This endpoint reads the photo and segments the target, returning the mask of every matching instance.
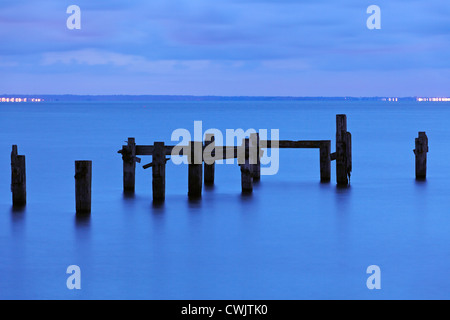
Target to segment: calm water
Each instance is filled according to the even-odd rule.
[[[93,298],[108,299],[310,299],[450,298],[450,162],[450,103],[383,102],[207,102],[68,103],[0,104],[0,277],[0,298],[49,299]],[[280,150],[280,171],[274,176],[263,176],[252,196],[242,196],[240,190],[240,171],[237,165],[216,165],[216,186],[204,190],[202,200],[193,202],[187,200],[187,166],[167,163],[166,203],[158,207],[152,205],[151,186],[151,171],[137,167],[135,198],[125,197],[122,192],[122,160],[117,151],[128,137],[136,137],[137,144],[152,144],[154,140],[174,144],[170,139],[173,130],[179,128],[193,129],[193,120],[203,120],[203,129],[280,129],[280,139],[331,139],[334,151],[336,113],[346,113],[353,140],[353,171],[350,189],[337,189],[335,183],[335,163],[332,164],[332,183],[319,184],[319,150]],[[74,160],[93,160],[93,194],[91,218],[77,218],[74,211]],[[19,144],[19,154],[27,155],[28,205],[24,211],[13,211],[11,207],[10,178],[10,152],[12,144]],[[422,184],[414,181],[414,139],[419,131],[426,131],[429,138],[428,180]],[[66,268],[73,263],[81,267],[81,290],[68,290]],[[381,290],[368,290],[366,268],[374,264],[381,267]],[[143,157],[143,164],[150,162],[152,157]]]

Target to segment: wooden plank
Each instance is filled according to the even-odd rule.
[[[211,156],[209,152],[205,153],[203,159],[205,161],[212,162],[210,161],[216,160],[220,160],[238,158],[238,147],[215,146],[215,155]]]
[[[297,140],[299,141],[285,140],[274,141],[268,140],[260,140],[261,149],[262,148],[275,148],[273,147],[282,148],[319,148],[323,145],[322,144],[326,143],[331,140]]]
[[[153,155],[154,150],[154,146],[152,145],[137,145],[136,148],[136,155],[150,156]],[[171,155],[174,148],[176,147],[181,150],[179,153],[177,151],[176,155],[183,155],[183,147],[186,148],[189,146],[180,146],[176,145],[178,146],[165,146],[165,155]]]
[[[154,146],[152,145],[137,145],[136,148],[136,155],[152,155],[154,150]]]
[[[261,148],[271,148],[275,147],[280,148],[320,148],[322,144],[331,140],[297,140],[299,141],[285,140],[274,141],[268,140],[260,140]],[[153,155],[154,146],[152,145],[136,145],[136,155]],[[228,158],[237,158],[237,149],[241,146],[216,146],[216,148],[223,148],[223,154],[227,154],[227,150],[230,155]],[[180,146],[165,146],[166,155],[170,155],[174,147],[181,148],[189,146]]]
[[[75,161],[75,179],[76,201],[76,213],[91,213],[91,196],[92,174],[92,161]]]
[[[331,140],[301,140],[297,141],[285,140],[276,141],[266,140],[260,140],[260,145],[262,149],[269,148],[319,148],[324,144]],[[223,156],[215,160],[223,159],[238,158],[238,149],[243,147],[241,146],[215,146],[216,153],[222,151]],[[136,155],[152,155],[154,151],[154,145],[136,145]],[[165,146],[166,155],[171,155],[174,148],[178,148],[175,151],[177,155],[183,155],[183,149],[189,146],[178,146]],[[212,159],[207,155],[205,156],[209,159]]]

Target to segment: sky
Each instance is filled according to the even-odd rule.
[[[0,94],[135,94],[180,95],[266,96],[450,96],[450,1],[444,0],[165,0],[0,0]],[[78,5],[81,10],[81,30],[69,30],[65,23],[70,16],[66,11],[70,5]],[[370,15],[366,11],[371,4],[381,8],[381,29],[369,30],[365,24]]]

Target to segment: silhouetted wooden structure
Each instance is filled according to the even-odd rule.
[[[341,114],[336,116],[336,174],[337,184],[341,186],[347,186],[349,182],[350,176],[352,169],[351,139],[351,134],[347,130],[347,118],[345,114]]]
[[[123,186],[124,192],[134,192],[135,186],[135,174],[136,162],[140,162],[140,158],[136,157],[136,146],[134,138],[128,138],[127,145],[123,146],[122,150],[121,150],[123,162]]]
[[[260,146],[260,140],[259,133],[252,133],[250,136],[250,147],[256,152],[251,152],[250,155],[251,159],[250,160],[250,164],[251,162],[250,168],[252,175],[254,181],[259,181],[260,179],[260,159],[262,156],[262,154]],[[253,159],[256,159],[256,164],[255,162]]]
[[[253,189],[253,180],[260,180],[261,170],[261,164],[260,160],[263,155],[263,149],[272,148],[315,148],[320,150],[320,182],[329,182],[331,178],[331,161],[336,159],[336,177],[338,186],[348,186],[352,168],[351,145],[351,135],[347,130],[347,122],[346,115],[336,115],[336,152],[331,154],[331,140],[301,140],[297,141],[287,140],[260,140],[259,133],[251,134],[249,138],[244,139],[241,146],[216,146],[213,134],[207,134],[205,143],[198,141],[191,141],[188,146],[167,146],[162,142],[157,142],[153,145],[135,145],[135,138],[129,138],[127,143],[117,152],[122,154],[123,166],[124,191],[135,191],[135,163],[141,160],[136,156],[152,156],[152,162],[142,167],[146,169],[153,166],[153,201],[163,201],[165,197],[165,165],[167,160],[166,156],[173,154],[178,155],[184,155],[188,157],[188,198],[201,198],[202,191],[203,171],[204,171],[204,184],[214,184],[215,161],[236,158],[241,170],[241,184],[243,193],[250,193]]]
[[[415,148],[413,151],[415,155],[415,171],[417,180],[422,180],[426,179],[427,165],[427,154],[429,150],[428,145],[428,140],[427,136],[425,132],[418,132],[418,138],[415,138]]]
[[[203,161],[203,146],[202,142],[191,141],[190,145],[189,147],[190,151],[187,156],[188,156],[188,194],[189,198],[197,198],[201,197],[202,191],[202,181],[203,165],[202,167]]]
[[[206,162],[204,164],[204,181],[205,185],[212,185],[214,184],[215,172],[215,164],[213,160],[210,164]],[[206,134],[205,139],[205,144],[204,142],[205,147],[204,149],[205,153],[210,154],[213,156],[215,155],[215,138],[213,134]]]
[[[76,214],[85,214],[91,212],[91,196],[92,174],[92,161],[75,161],[75,186],[76,208]]]
[[[206,134],[204,143],[199,141],[192,141],[186,146],[166,146],[164,142],[156,142],[152,145],[136,145],[134,138],[128,138],[127,144],[122,146],[118,153],[122,154],[123,164],[123,186],[124,192],[135,192],[135,178],[136,162],[142,162],[138,156],[152,156],[152,162],[142,167],[146,169],[152,167],[152,188],[154,201],[165,201],[165,182],[166,162],[171,159],[165,157],[172,154],[188,156],[188,198],[200,198],[202,193],[203,171],[205,184],[214,184],[215,174],[215,161],[237,158],[241,173],[241,185],[243,193],[251,193],[253,189],[253,182],[259,180],[261,175],[261,158],[265,149],[272,148],[314,148],[319,149],[320,161],[320,180],[325,183],[331,181],[331,161],[336,160],[336,180],[338,186],[348,186],[352,169],[352,153],[351,134],[347,130],[347,118],[345,114],[338,114],[336,118],[336,152],[331,153],[331,140],[260,140],[259,133],[252,133],[249,138],[243,139],[241,146],[216,146],[214,134]],[[76,213],[91,213],[92,161],[75,161]],[[26,179],[25,156],[19,155],[17,145],[13,145],[11,155],[11,187],[13,202],[13,206],[22,206],[26,204]],[[415,160],[416,179],[421,180],[426,179],[428,144],[428,139],[425,132],[420,132],[415,140]]]
[[[250,154],[252,150],[250,150],[250,139],[244,139],[243,143],[244,145],[245,154],[243,163],[239,164],[241,172],[241,182],[242,192],[245,193],[251,193],[253,190],[253,183],[254,173],[252,169],[252,165],[253,166],[250,162]],[[252,163],[256,164],[255,162]]]
[[[25,155],[18,155],[18,150],[17,145],[13,145],[11,155],[11,187],[13,207],[18,207],[26,205],[26,176]]]

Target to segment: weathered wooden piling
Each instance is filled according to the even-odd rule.
[[[92,161],[75,161],[75,179],[76,201],[76,213],[91,213],[91,196],[92,174]]]
[[[203,161],[202,156],[203,150],[203,146],[202,142],[191,141],[190,146],[190,151],[188,155],[188,198],[197,198],[201,197],[202,191],[202,178],[203,166],[202,168]]]
[[[135,192],[135,176],[136,162],[140,162],[140,159],[136,157],[136,147],[135,138],[128,138],[127,146],[123,146],[122,151],[118,151],[122,154],[123,164],[123,188],[125,192]]]
[[[337,184],[341,186],[347,186],[349,182],[350,174],[352,170],[351,143],[351,134],[347,130],[347,119],[345,114],[336,115],[336,174]]]
[[[152,183],[153,197],[153,201],[157,202],[165,200],[165,175],[166,163],[165,150],[165,146],[164,142],[154,142],[154,148],[152,158]]]
[[[331,179],[331,156],[330,158],[331,150],[331,141],[325,141],[321,143],[320,148],[320,176],[321,182],[329,182]]]
[[[26,205],[26,176],[25,155],[18,155],[18,150],[17,145],[13,145],[11,155],[11,187],[12,195],[13,207],[18,207]]]
[[[250,161],[249,146],[250,144],[249,139],[244,139],[243,144],[245,154],[245,158],[242,163],[238,165],[240,165],[241,175],[241,182],[242,192],[245,193],[251,193],[253,190],[253,175],[251,166]]]
[[[214,162],[210,164],[208,164],[205,160],[204,165],[204,181],[205,185],[212,185],[214,184],[215,172],[215,164]],[[205,152],[209,154],[209,152],[208,151],[215,147],[215,139],[214,134],[206,134],[205,139]],[[215,150],[211,150],[211,156],[214,157],[215,155]]]
[[[415,155],[415,164],[416,180],[426,180],[427,162],[427,152],[429,151],[428,144],[428,140],[427,136],[425,132],[418,132],[418,138],[415,138],[415,149],[413,150]]]
[[[123,158],[123,185],[124,191],[131,192],[135,192],[135,172],[136,164],[134,159],[136,150],[135,138],[128,138],[128,142],[127,147],[122,154]]]
[[[261,159],[260,140],[259,133],[253,133],[251,134],[250,135],[250,169],[252,174],[253,180],[254,181],[259,181],[260,179],[261,168],[260,157]]]

